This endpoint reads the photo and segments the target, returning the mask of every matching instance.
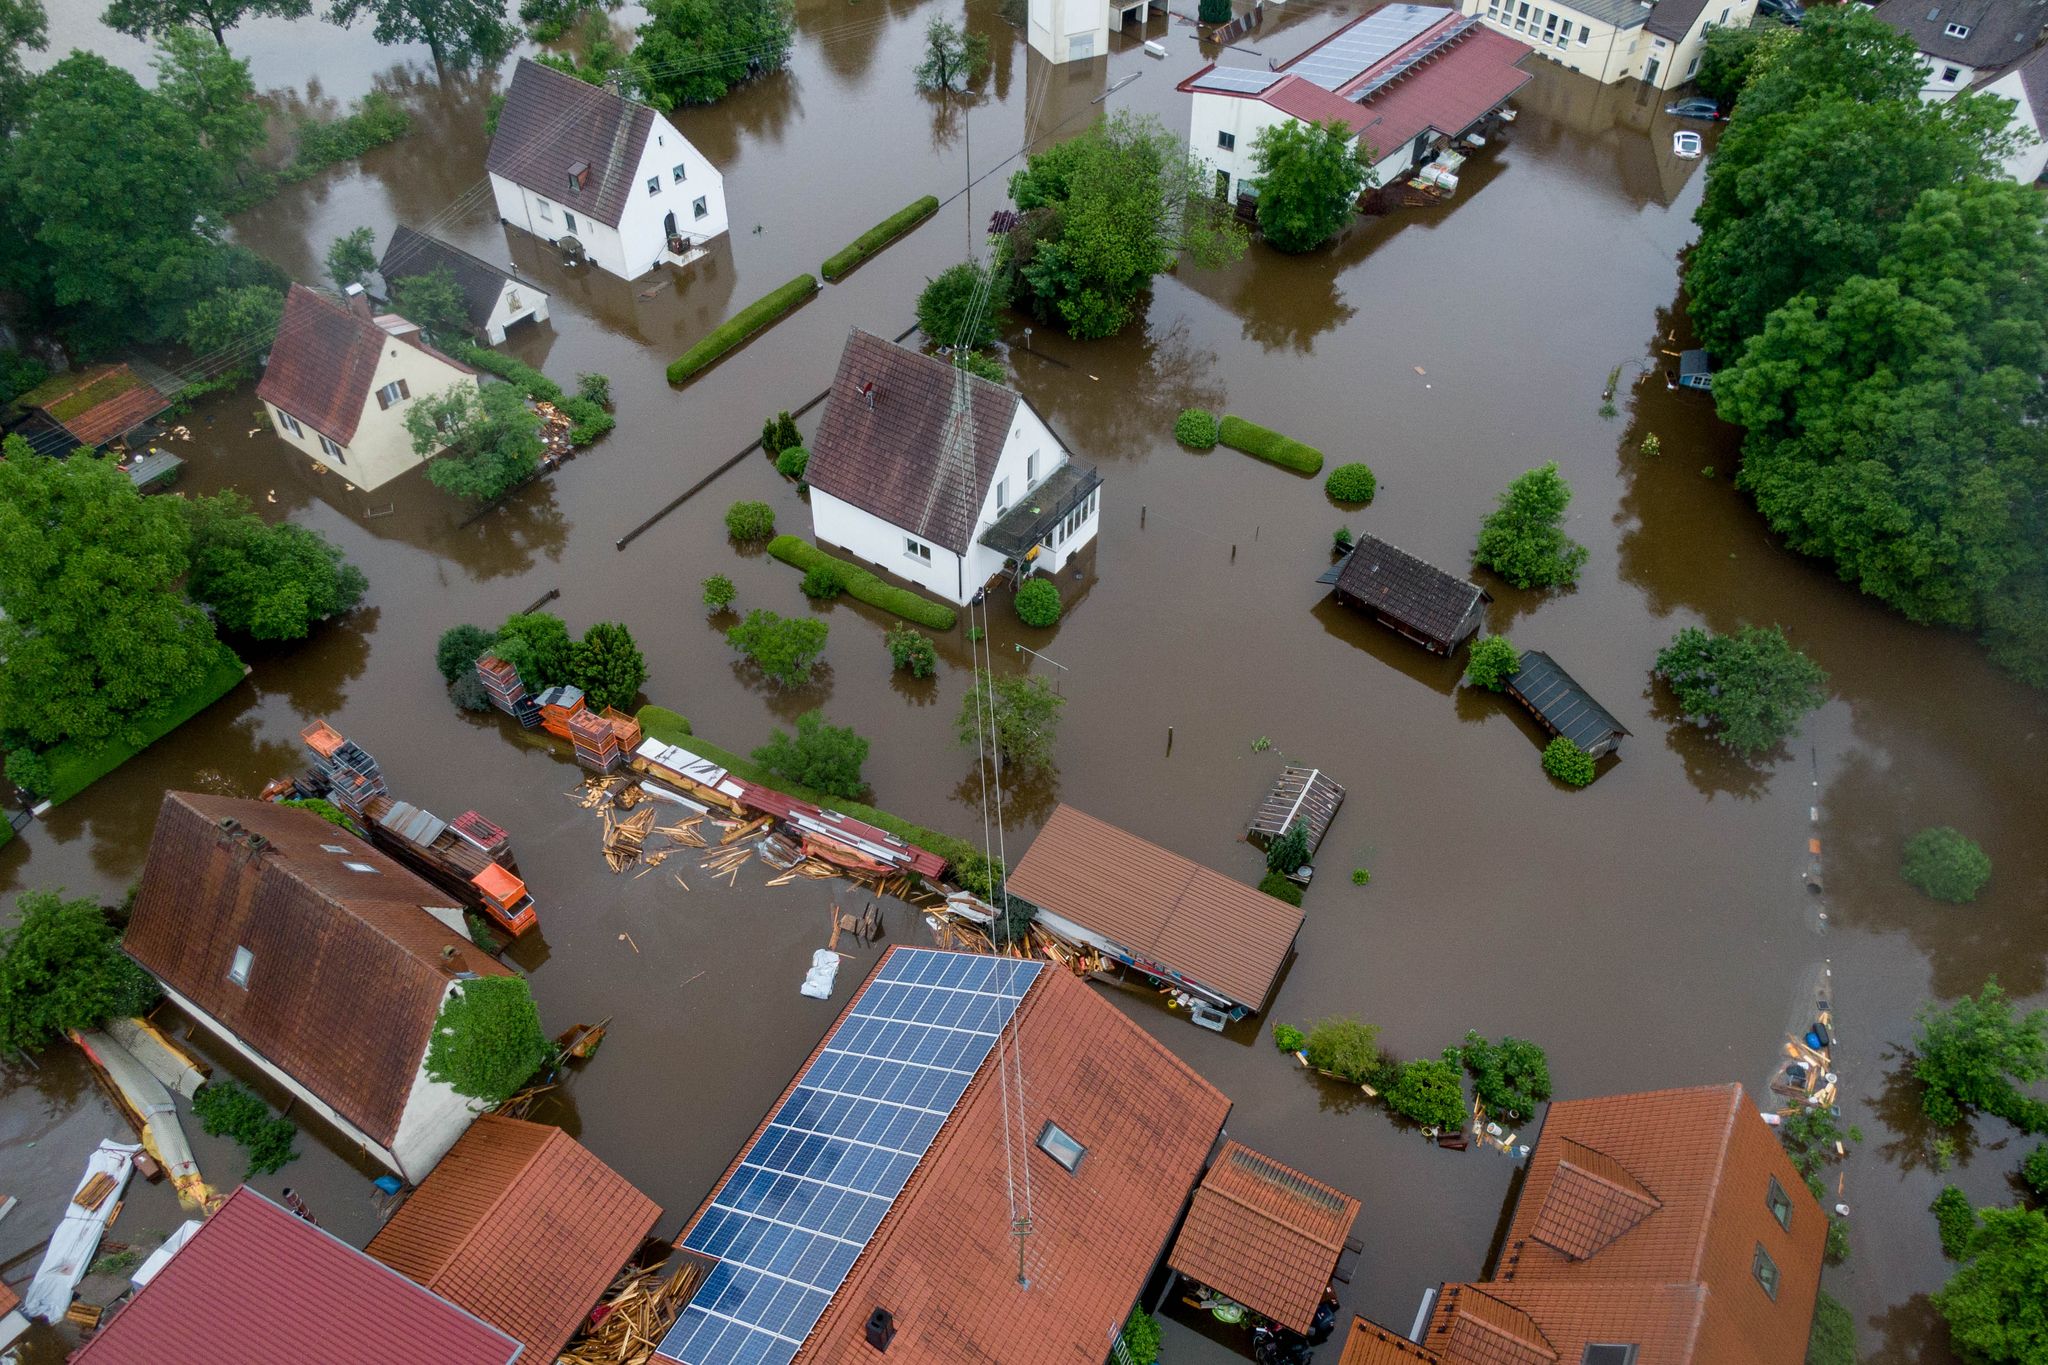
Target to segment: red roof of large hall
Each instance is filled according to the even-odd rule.
[[[72,1357],[76,1365],[154,1365],[203,1361],[210,1365],[361,1365],[365,1362],[431,1362],[435,1365],[506,1365],[523,1357],[520,1342],[246,1187],[237,1190],[150,1282]]]

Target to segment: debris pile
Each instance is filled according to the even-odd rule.
[[[698,1262],[688,1259],[664,1279],[662,1267],[629,1270],[619,1278],[592,1314],[593,1323],[559,1355],[557,1365],[647,1365],[663,1337],[692,1297],[703,1272]]]

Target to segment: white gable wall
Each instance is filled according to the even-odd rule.
[[[1109,27],[1109,0],[1030,0],[1028,12],[1028,44],[1056,64],[1106,56]]]
[[[417,1185],[469,1127],[480,1111],[473,1101],[455,1091],[450,1085],[428,1079],[423,1051],[392,1145],[392,1154],[399,1171],[409,1183]],[[461,982],[451,980],[442,998],[443,1005]]]
[[[504,343],[507,327],[530,316],[535,322],[546,322],[549,317],[549,297],[545,292],[516,280],[506,280],[502,284],[496,301],[484,327],[488,342],[493,345]]]
[[[2005,159],[2003,169],[2006,176],[2022,184],[2030,184],[2040,179],[2048,168],[2048,143],[2042,140],[2036,130],[2036,116],[2025,92],[2021,71],[2014,69],[1984,87],[1981,92],[2014,101],[2008,129],[2021,145]]]
[[[284,421],[278,405],[265,401],[276,434],[316,462],[364,490],[373,490],[423,462],[415,453],[403,419],[415,401],[459,384],[474,390],[477,379],[407,341],[387,336],[383,341],[378,364],[354,434],[338,456],[328,453],[321,441],[321,435],[303,414],[290,413],[299,430]],[[403,379],[409,396],[388,408],[380,406],[376,393],[386,385]]]
[[[1196,92],[1192,96],[1190,149],[1210,165],[1212,189],[1218,171],[1229,176],[1223,197],[1234,203],[1243,179],[1258,175],[1253,146],[1258,135],[1269,127],[1294,121],[1291,116],[1258,99]],[[1221,145],[1226,136],[1235,144],[1228,149]]]

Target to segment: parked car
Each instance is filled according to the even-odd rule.
[[[1679,131],[1673,135],[1673,150],[1675,155],[1682,159],[1696,159],[1702,155],[1703,143],[1700,134],[1690,131]]]
[[[1665,113],[1679,117],[1708,120],[1719,120],[1722,115],[1715,100],[1705,97],[1690,97],[1678,101],[1666,107]]]
[[[1790,25],[1798,25],[1803,21],[1805,10],[1798,0],[1758,0],[1758,9],[1761,13],[1773,16]]]

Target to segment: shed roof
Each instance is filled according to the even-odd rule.
[[[1531,650],[1521,652],[1519,670],[1505,679],[1505,685],[1514,696],[1543,720],[1547,727],[1592,754],[1630,732],[1544,652]]]
[[[1265,1006],[1303,923],[1302,910],[1065,804],[1059,805],[1010,875],[1007,889],[1042,908],[1122,944],[1138,956],[1254,1009]]]
[[[71,1358],[80,1365],[159,1365],[179,1361],[204,1361],[211,1365],[359,1365],[366,1361],[433,1361],[437,1365],[504,1365],[521,1358],[521,1343],[244,1186],[236,1190],[145,1287]]]
[[[1233,1140],[1226,1144],[1197,1188],[1185,1223],[1167,1259],[1170,1266],[1298,1333],[1307,1334],[1360,1209],[1358,1200]]]
[[[2038,45],[2048,19],[2048,0],[1884,0],[1875,8],[1875,17],[1909,37],[1923,54],[1980,69],[2007,66]],[[1951,26],[1959,26],[1963,33],[1957,37],[1948,32]]]
[[[1247,832],[1272,838],[1282,835],[1297,822],[1305,824],[1310,854],[1319,846],[1345,797],[1345,789],[1320,769],[1291,764],[1285,766],[1255,813]]]
[[[608,226],[617,227],[633,189],[642,148],[658,122],[665,136],[683,137],[647,105],[629,101],[609,90],[522,57],[516,65],[487,155],[486,169]],[[589,168],[583,186],[571,193],[571,170],[579,165]]]
[[[412,345],[448,366],[452,377],[476,372],[430,346],[408,322],[402,331],[389,331],[372,320],[304,285],[293,283],[257,396],[343,446],[352,441],[372,389],[380,357],[387,345]]]
[[[488,322],[506,285],[517,282],[510,272],[452,245],[400,224],[394,228],[378,272],[394,287],[398,279],[429,274],[444,267],[450,271],[463,296],[466,313],[472,326],[481,330]]]
[[[1337,1365],[1441,1365],[1441,1356],[1362,1316],[1355,1316]]]
[[[1317,581],[1333,583],[1341,591],[1372,607],[1381,615],[1435,641],[1450,642],[1475,606],[1492,599],[1480,586],[1442,570],[1370,534],[1360,536],[1351,552]]]
[[[461,972],[504,977],[512,973],[424,909],[448,904],[448,897],[381,852],[310,812],[261,801],[172,791],[164,796],[123,947],[136,961],[381,1144],[392,1142],[448,985]],[[227,977],[239,947],[252,953],[245,989]],[[248,836],[268,841],[259,851]]]
[[[954,394],[962,372],[947,362],[895,344],[856,328],[849,335],[804,476],[809,484],[903,530],[960,554],[965,554],[1020,402],[1015,390],[966,373],[964,389],[969,407],[967,439],[975,465],[971,473],[949,456]]]
[[[648,1235],[660,1213],[659,1206],[559,1128],[486,1113],[476,1120],[366,1247],[368,1254],[524,1342],[533,1361],[551,1361],[581,1325],[623,1265]]]
[[[126,364],[106,364],[56,375],[13,400],[19,408],[40,410],[78,444],[91,448],[101,447],[166,409],[171,401]]]

